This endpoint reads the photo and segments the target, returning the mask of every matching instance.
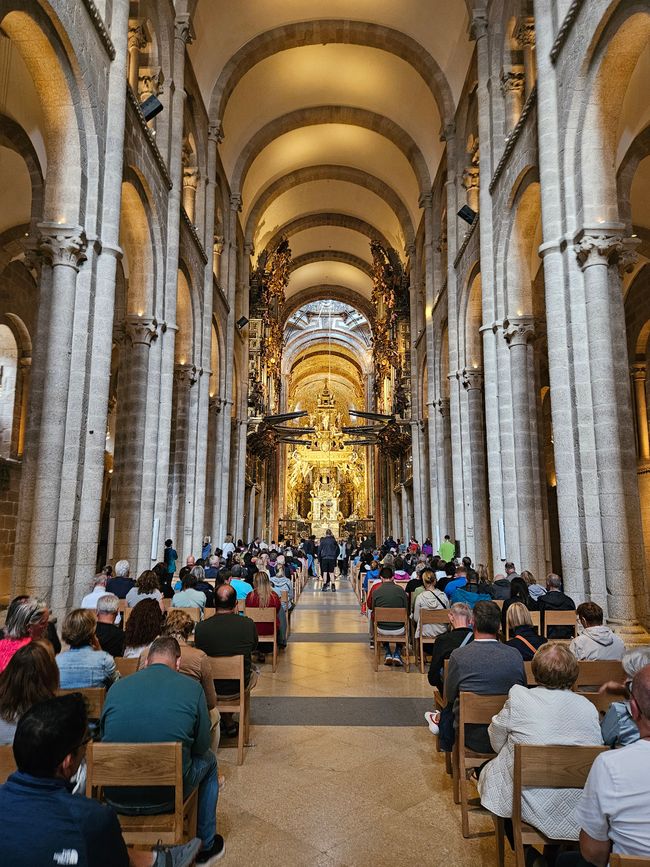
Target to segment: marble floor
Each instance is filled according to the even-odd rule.
[[[418,708],[432,693],[425,676],[413,667],[408,676],[403,670],[382,667],[374,673],[372,654],[366,641],[367,625],[349,583],[344,582],[336,594],[323,593],[310,582],[303,592],[292,617],[293,639],[280,657],[276,673],[263,665],[251,708],[251,742],[242,767],[236,765],[236,750],[224,745],[219,751],[219,767],[226,780],[218,806],[218,828],[226,840],[226,855],[221,863],[257,867],[312,865],[323,867],[402,867],[413,865],[491,865],[497,863],[491,822],[481,817],[471,817],[475,839],[462,839],[459,808],[452,803],[451,783],[425,724],[397,725],[395,708],[412,706],[391,701],[416,699]],[[324,697],[340,714],[328,712],[329,725],[301,724],[304,718],[313,723],[313,709],[324,708]],[[388,726],[382,719],[376,699],[384,699]],[[256,703],[259,717],[269,724],[255,724]],[[282,698],[294,699],[285,708]],[[277,708],[277,722],[269,710]],[[374,701],[340,701],[351,698]]]

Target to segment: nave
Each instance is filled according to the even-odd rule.
[[[422,717],[432,705],[430,686],[414,665],[409,674],[382,666],[375,674],[368,642],[368,625],[348,580],[341,581],[336,594],[320,592],[320,582],[310,581],[302,592],[292,617],[291,638],[274,674],[266,664],[251,698],[251,742],[243,766],[236,765],[236,749],[219,748],[219,767],[227,782],[219,801],[219,831],[228,840],[224,864],[266,867],[277,864],[325,867],[395,867],[418,864],[496,864],[491,820],[479,817],[472,818],[473,840],[462,839],[459,808],[453,804],[451,778],[445,774],[444,761]]]

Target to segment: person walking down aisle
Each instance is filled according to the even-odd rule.
[[[330,587],[333,592],[337,591],[334,579],[334,572],[339,554],[339,546],[334,537],[332,531],[328,528],[324,537],[320,539],[318,551],[322,574],[324,579],[322,590],[327,591]]]

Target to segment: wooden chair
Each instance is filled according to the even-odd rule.
[[[164,598],[163,601],[163,605],[165,609],[167,611],[171,609],[172,605],[172,599],[170,598]]]
[[[246,610],[245,601],[245,599],[238,599],[237,604],[238,612],[241,614],[245,614]]]
[[[528,788],[583,788],[594,760],[602,752],[608,751],[608,747],[594,746],[553,745],[545,746],[516,744],[513,783],[513,809],[512,818],[515,847],[515,857],[516,867],[525,867],[524,845],[547,845],[558,841],[549,839],[532,826],[523,822],[521,813],[523,789]]]
[[[124,613],[128,608],[128,603],[127,605],[126,599],[120,599],[118,605],[118,610],[120,613]]]
[[[204,620],[208,619],[210,617],[214,616],[216,612],[216,608],[210,608],[206,607],[204,610]]]
[[[524,661],[524,668],[528,687],[529,686],[536,686],[536,681],[532,669],[532,661]]]
[[[435,610],[420,608],[419,618],[420,634],[418,638],[418,644],[420,664],[420,672],[424,674],[425,665],[424,652],[424,643],[431,643],[434,639],[422,635],[424,626],[428,624],[449,624],[448,609]]]
[[[597,691],[601,685],[609,681],[613,681],[617,683],[623,683],[627,678],[621,662],[617,660],[582,660],[578,662],[579,670],[578,680],[575,685],[575,690],[584,692],[591,691]]]
[[[459,711],[457,737],[454,749],[454,772],[457,776],[461,810],[462,833],[464,838],[470,838],[469,819],[470,812],[489,814],[481,805],[479,797],[470,798],[468,792],[469,781],[468,774],[495,756],[494,752],[481,753],[471,750],[466,746],[465,735],[465,725],[470,724],[489,725],[492,719],[503,707],[507,699],[507,695],[480,695],[468,692],[459,692]],[[497,841],[500,853],[503,849],[503,828],[500,835],[497,828]]]
[[[265,642],[273,641],[273,654],[272,671],[276,672],[277,666],[278,646],[277,623],[277,610],[274,608],[264,608],[248,607],[245,614],[256,623],[273,623],[273,631],[271,635],[260,636],[260,641]]]
[[[380,607],[373,609],[373,630],[375,671],[378,671],[379,663],[380,643],[385,642],[405,645],[405,650],[404,669],[407,674],[410,669],[409,614],[408,609]],[[378,621],[377,616],[380,611],[380,622],[389,623],[398,623],[403,624],[404,632],[402,635],[387,635],[381,634],[378,630]]]
[[[610,856],[609,863],[610,867],[648,867],[650,864],[650,857],[621,855],[617,854],[611,854]]]
[[[125,677],[135,673],[138,669],[139,657],[115,657],[114,659],[116,667],[120,674],[120,677]]]
[[[530,611],[529,613],[531,617],[533,625],[537,630],[538,634],[541,634],[541,612],[537,611]],[[511,637],[510,632],[510,627],[506,622],[506,641],[509,641]]]
[[[86,702],[88,717],[90,719],[100,719],[102,712],[106,694],[105,687],[95,687],[93,688],[59,689],[57,693],[59,696],[68,695],[74,693],[81,693]]]
[[[0,746],[0,784],[3,784],[11,774],[17,770],[13,752],[13,746],[9,744]]]
[[[248,744],[249,735],[250,691],[245,688],[244,656],[240,654],[235,656],[209,657],[213,680],[239,680],[239,695],[235,698],[229,698],[218,692],[217,699],[217,708],[220,713],[239,713],[238,750],[237,764],[242,766],[244,758],[244,746]]]
[[[168,845],[175,845],[196,836],[198,788],[193,791],[187,800],[183,799],[182,743],[97,743],[90,741],[86,754],[87,766],[86,796],[103,801],[103,788],[108,787],[136,787],[144,785],[156,787],[169,787],[174,789],[174,811],[167,813],[133,816],[117,813],[124,840],[129,845],[154,845],[159,841]]]
[[[606,714],[613,702],[617,701],[621,701],[621,697],[612,693],[607,692],[603,693],[593,692],[580,693],[595,706],[599,714]]]
[[[132,613],[133,609],[127,606],[122,613],[123,621],[123,627],[126,628],[126,625]]]
[[[546,610],[544,613],[544,636],[548,637],[548,628],[558,626],[567,626],[572,628],[575,636],[577,616],[575,611],[554,611]],[[554,640],[552,637],[550,640]]]
[[[201,621],[201,609],[197,606],[192,606],[181,609],[186,612],[192,619],[196,623]]]

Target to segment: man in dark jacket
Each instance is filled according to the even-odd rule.
[[[330,587],[334,593],[336,588],[333,578],[339,551],[339,546],[333,534],[331,529],[328,528],[324,537],[320,539],[318,551],[322,575],[324,580],[322,590],[327,591]]]
[[[556,574],[552,573],[547,576],[546,583],[547,593],[539,598],[539,609],[542,613],[542,619],[545,611],[576,611],[576,606],[573,600],[562,591],[562,579]],[[575,627],[567,626],[554,626],[549,628],[548,633],[548,639],[565,639],[574,637],[575,633]]]
[[[431,662],[428,677],[430,685],[437,688],[442,695],[444,689],[444,664],[450,657],[452,652],[459,647],[468,643],[473,640],[472,623],[472,611],[466,603],[454,603],[448,611],[448,616],[451,626],[450,630],[438,636],[433,644]]]

